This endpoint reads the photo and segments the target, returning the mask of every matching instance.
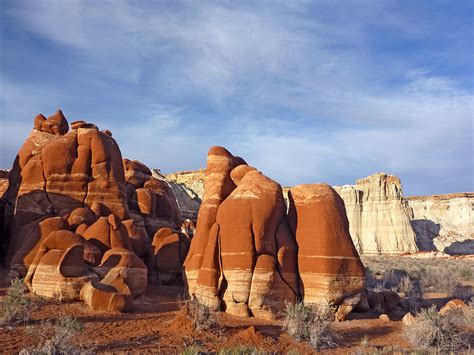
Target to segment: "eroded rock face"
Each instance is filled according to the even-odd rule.
[[[82,121],[73,122],[69,131],[68,122],[60,110],[48,119],[39,114],[34,121],[34,129],[21,148],[8,177],[8,187],[1,204],[4,238],[2,243],[7,252],[5,263],[21,276],[25,276],[25,282],[32,291],[43,296],[67,299],[83,299],[94,309],[106,311],[123,311],[129,307],[133,298],[139,296],[145,292],[149,274],[156,275],[158,269],[151,237],[159,228],[166,227],[172,228],[174,233],[179,231],[183,222],[172,189],[163,181],[153,178],[150,170],[138,161],[122,160],[121,152],[110,131],[100,131],[96,125]],[[168,252],[160,252],[160,273],[174,272],[177,280],[181,274],[181,266],[186,250],[162,247]],[[175,261],[176,257],[179,261],[178,267]]]
[[[336,186],[334,188],[344,200],[350,228],[350,234],[359,253],[364,254],[396,254],[417,252],[416,237],[410,223],[410,210],[403,196],[400,180],[395,176],[379,173],[357,181],[356,185]]]
[[[230,173],[233,168],[237,166],[245,163],[241,158],[235,157],[223,147],[211,147],[208,153],[207,162],[205,186],[205,190],[201,206],[199,212],[196,229],[185,264],[187,286],[190,294],[196,293],[196,282],[199,274],[204,262],[205,256],[214,260],[217,256],[213,258],[205,252],[208,246],[209,241],[213,239],[210,235],[211,230],[216,222],[217,211],[220,204],[237,187],[230,177]],[[216,274],[217,270],[211,268],[207,271],[203,271],[201,277],[203,279],[209,280],[209,286],[202,283],[202,287],[210,287],[209,293],[214,294],[218,284],[213,284],[216,277],[205,274]],[[215,250],[217,247],[217,240],[215,240]],[[206,264],[211,262],[211,260],[206,260]]]
[[[363,288],[364,270],[350,237],[343,202],[335,191],[325,185],[302,186],[294,191],[296,197],[288,215],[281,186],[221,147],[212,147],[209,153],[203,201],[199,214],[196,232],[185,264],[188,292],[202,303],[214,309],[223,307],[228,313],[239,316],[253,315],[262,318],[275,318],[286,302],[295,302],[303,297],[306,303],[321,303],[322,298],[333,307],[350,298],[355,302],[345,302],[345,314],[349,312],[356,303],[358,294]],[[312,193],[302,198],[301,191],[305,188]],[[315,258],[320,258],[315,267],[311,261]]]
[[[474,254],[474,193],[461,193],[457,194],[452,194],[428,196],[418,196],[408,197],[408,203],[411,208],[413,213],[411,223],[417,237],[417,242],[421,250],[428,251],[439,251],[454,255],[470,254]]]
[[[236,315],[248,315],[248,309],[255,316],[262,318],[270,318],[284,307],[284,301],[295,302],[297,296],[295,283],[291,287],[283,281],[277,267],[277,248],[276,235],[280,224],[284,218],[286,210],[282,193],[281,186],[253,168],[246,165],[240,165],[232,170],[230,175],[237,188],[219,205],[216,221],[221,250],[222,274],[227,282],[227,287],[223,296],[227,312]]]
[[[205,169],[198,169],[200,170],[188,171],[183,171],[167,174],[166,173],[166,178],[170,181],[185,187],[196,195],[199,200],[202,200],[204,195],[204,185],[206,172]]]
[[[310,185],[299,185],[290,189],[289,196],[290,205],[288,215],[289,224],[295,236],[299,247],[298,254],[298,266],[301,279],[301,290],[305,304],[324,304],[335,305],[344,304],[345,308],[356,305],[358,301],[350,302],[343,302],[344,300],[359,294],[363,288],[365,276],[364,267],[352,242],[349,230],[349,226],[345,211],[344,202],[334,189],[325,184],[314,184]]]

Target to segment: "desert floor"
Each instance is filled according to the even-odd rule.
[[[30,320],[25,324],[0,326],[0,352],[5,353],[14,353],[26,348],[31,348],[50,336],[51,329],[44,321],[53,320],[63,315],[73,316],[84,325],[84,330],[74,337],[74,343],[93,353],[114,353],[147,352],[180,353],[193,345],[205,351],[215,351],[234,348],[238,346],[247,346],[267,352],[308,354],[315,352],[307,342],[297,342],[281,330],[281,321],[264,321],[251,318],[243,319],[227,315],[221,312],[214,314],[221,329],[214,331],[195,331],[190,320],[180,309],[183,298],[183,288],[176,286],[162,286],[150,284],[145,295],[135,300],[131,312],[123,314],[108,314],[94,312],[81,302],[62,302],[35,298],[38,307],[32,312]],[[346,321],[332,323],[331,327],[339,335],[338,348],[325,351],[333,353],[359,353],[376,351],[391,352],[395,349],[400,350],[413,350],[403,336],[403,326],[399,315],[391,315],[392,321],[386,322],[378,318],[379,314],[374,312],[367,313],[352,313]],[[446,302],[447,294],[433,293],[425,295],[425,301],[440,306]],[[9,286],[6,280],[7,269],[0,269],[0,302]],[[360,345],[364,338],[368,339],[368,345]]]

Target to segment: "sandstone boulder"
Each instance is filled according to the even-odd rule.
[[[461,308],[466,308],[468,307],[462,300],[458,299],[453,299],[448,302],[439,310],[439,314],[444,315],[450,311],[454,309]]]
[[[260,318],[274,318],[284,306],[285,301],[292,303],[302,298],[306,304],[323,304],[335,307],[338,320],[342,320],[360,301],[364,286],[364,269],[350,236],[348,223],[342,198],[328,185],[302,185],[292,189],[290,193],[290,207],[287,215],[281,186],[220,147],[212,147],[209,153],[203,200],[198,218],[196,231],[185,264],[185,273],[189,294],[200,302],[214,309],[223,307],[228,313],[239,316],[253,315]]]
[[[324,184],[316,184],[312,185],[299,185],[290,189],[289,196],[290,203],[288,215],[289,223],[294,234],[299,247],[298,256],[298,266],[301,279],[301,288],[305,304],[323,304],[338,305],[345,299],[361,292],[364,288],[364,281],[365,275],[364,268],[350,237],[348,221],[346,215],[343,201],[333,188]]]
[[[162,228],[155,233],[152,244],[154,251],[156,269],[157,271],[158,283],[163,284],[170,284],[182,280],[183,264],[188,252],[190,243],[189,239],[184,234],[173,231],[171,228]]]
[[[405,315],[402,319],[402,321],[403,325],[408,326],[410,326],[414,321],[414,316],[409,312],[405,314]]]
[[[284,307],[284,301],[295,302],[297,296],[295,292],[296,284],[292,288],[282,279],[277,267],[277,253],[276,234],[281,222],[285,216],[285,205],[280,185],[265,176],[254,168],[245,165],[241,165],[231,170],[231,178],[237,187],[220,205],[217,213],[216,222],[221,251],[222,273],[227,285],[223,298],[228,313],[239,315],[248,315],[250,311],[255,316],[262,318],[270,318]]]
[[[147,283],[147,269],[144,263],[132,251],[119,247],[108,250],[104,255],[101,264],[93,270],[102,278],[102,283],[109,284],[113,284],[118,279],[122,279],[124,284],[128,287],[130,293],[133,297],[137,297],[141,295],[146,291]]]
[[[86,241],[78,235],[72,232],[64,230],[52,231],[41,243],[37,251],[34,259],[28,270],[27,274],[24,281],[31,291],[41,296],[63,299],[79,299],[81,288],[88,282],[99,279],[96,275],[89,272],[84,261],[84,248]]]

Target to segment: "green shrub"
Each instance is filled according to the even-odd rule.
[[[11,281],[11,285],[8,289],[1,305],[0,318],[0,323],[7,324],[18,322],[27,322],[34,307],[34,303],[25,293],[27,289],[22,280],[16,278]]]

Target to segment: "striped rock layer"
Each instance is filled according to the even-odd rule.
[[[93,124],[82,121],[72,122],[70,131],[68,122],[59,109],[55,114],[48,118],[39,115],[35,118],[33,130],[21,148],[8,175],[8,188],[1,200],[2,228],[0,235],[1,256],[5,255],[5,263],[23,277],[30,290],[40,295],[68,299],[82,299],[94,309],[106,311],[123,311],[129,307],[132,299],[145,293],[149,275],[151,280],[167,283],[181,282],[182,266],[189,244],[189,237],[180,232],[183,220],[174,193],[167,182],[153,177],[149,168],[139,162],[123,159],[119,148],[110,131],[101,131]],[[171,230],[166,239],[155,245],[151,244],[154,237],[163,227]]]
[[[312,184],[310,185],[299,185],[290,189],[289,196],[290,205],[288,215],[289,223],[294,234],[299,247],[298,256],[298,264],[301,281],[301,290],[305,304],[339,304],[345,299],[363,290],[365,277],[363,265],[350,237],[348,220],[345,211],[344,202],[333,188],[325,184]]]
[[[293,303],[301,299],[310,304],[323,303],[338,306],[348,299],[355,299],[364,286],[364,269],[350,237],[343,201],[332,188],[326,185],[301,185],[290,192],[291,206],[287,214],[281,186],[241,160],[236,165],[236,158],[222,147],[212,147],[209,152],[203,201],[199,214],[195,236],[191,243],[190,251],[184,265],[189,295],[196,297],[200,302],[214,309],[223,308],[228,313],[239,316],[254,316],[262,318],[275,318],[287,302]]]

